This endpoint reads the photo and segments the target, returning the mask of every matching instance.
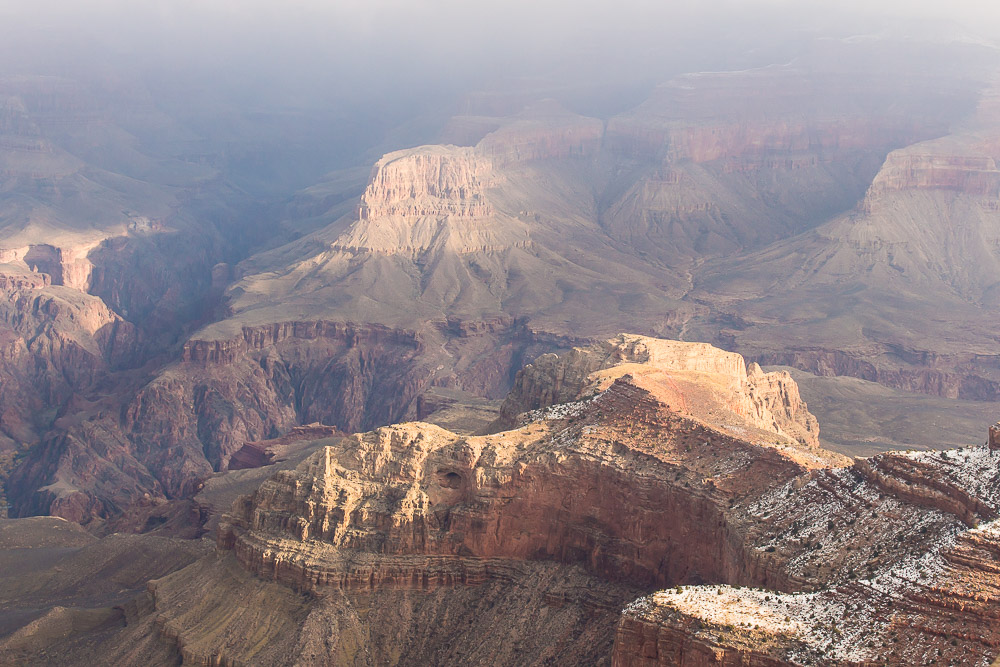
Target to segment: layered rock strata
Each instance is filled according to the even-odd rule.
[[[723,401],[703,403],[731,380],[746,365],[719,350],[625,336],[606,346],[577,350],[526,371],[512,397],[549,404],[519,417],[520,428],[486,436],[460,436],[425,423],[402,424],[346,438],[316,452],[294,471],[284,471],[235,504],[218,528],[220,554],[232,553],[244,572],[337,602],[341,620],[387,596],[430,601],[442,590],[518,589],[541,567],[572,568],[588,587],[623,593],[626,587],[662,591],[636,599],[623,610],[612,642],[598,659],[618,665],[799,664],[875,665],[890,656],[892,664],[921,664],[930,659],[987,665],[1000,651],[1000,634],[994,631],[997,541],[993,523],[1000,512],[1000,460],[986,447],[921,454],[889,453],[842,468],[841,459],[754,424],[747,413],[740,437]],[[167,612],[168,639],[181,645],[198,634],[181,616]],[[542,660],[539,646],[515,654],[499,653],[493,643],[485,655],[523,664]],[[589,385],[597,392],[570,403],[557,402],[559,390]],[[594,372],[621,343],[643,362],[621,358]],[[170,581],[163,591],[185,606],[178,582]],[[578,605],[568,597],[550,598],[543,605]],[[384,642],[362,621],[364,641]],[[442,626],[438,643],[457,630]]]
[[[41,441],[65,408],[75,400],[78,393],[89,389],[106,380],[114,369],[134,360],[137,339],[135,329],[106,306],[101,300],[66,287],[51,285],[47,274],[28,272],[11,265],[0,265],[0,406],[0,481],[6,481],[15,457],[21,458],[26,450]]]
[[[506,623],[525,614],[579,617],[581,636],[590,636],[599,661],[610,656],[613,622],[630,591],[690,580],[761,581],[783,589],[794,585],[763,559],[747,557],[740,545],[744,528],[726,520],[731,497],[759,495],[774,478],[794,479],[806,469],[823,464],[822,452],[747,423],[747,432],[761,436],[760,445],[739,439],[679,408],[685,391],[692,403],[720,383],[718,370],[747,372],[741,360],[698,344],[679,344],[673,352],[656,355],[646,372],[609,377],[600,393],[584,401],[549,406],[524,418],[526,426],[489,436],[462,437],[430,424],[403,424],[345,438],[318,451],[296,470],[282,473],[236,504],[217,530],[223,555],[231,550],[245,572],[338,602],[338,618],[354,617],[355,611],[403,595],[418,616],[445,589],[450,600],[466,600],[468,587],[491,599],[492,591],[516,591],[536,584],[544,594],[519,611],[500,604]],[[578,657],[567,647],[552,655],[552,641],[531,636],[518,641],[520,652],[493,642],[479,647],[481,658],[524,663],[553,655],[558,663]],[[166,614],[167,639],[185,644],[191,660],[200,660],[201,644],[184,618]],[[362,620],[367,655],[381,655],[379,632]],[[452,644],[461,631],[445,623],[428,645]],[[156,600],[184,598],[173,580],[157,586]],[[549,579],[554,574],[589,593],[582,597]],[[720,402],[718,415],[703,415],[733,425]],[[224,654],[235,659],[243,649],[231,644]],[[659,341],[627,337],[655,349]],[[674,382],[670,372],[689,375]]]
[[[682,383],[693,376],[704,386],[709,386],[707,379],[712,378],[711,386],[717,390],[710,398],[701,394],[689,397],[682,386],[672,408],[685,413],[705,415],[711,407],[723,406],[740,420],[739,428],[745,427],[746,423],[809,446],[818,447],[819,424],[799,395],[798,388],[787,372],[764,373],[758,364],[747,365],[742,356],[704,344],[662,340],[643,336],[622,334],[616,338],[583,348],[576,348],[563,355],[549,354],[538,358],[518,373],[511,391],[501,408],[501,416],[505,423],[512,424],[520,413],[578,399],[605,389],[609,383],[626,374],[636,377],[649,373],[669,372],[674,383]],[[720,414],[713,419],[720,424]]]
[[[997,552],[1000,547],[997,518],[1000,507],[1000,458],[987,446],[931,453],[890,453],[859,461],[849,468],[817,471],[791,485],[779,486],[743,508],[759,518],[749,538],[758,551],[785,562],[784,568],[813,580],[806,589],[780,591],[724,586],[679,587],[643,598],[626,607],[617,634],[614,665],[701,665],[727,659],[735,664],[796,665],[964,664],[989,665],[1000,653]]]

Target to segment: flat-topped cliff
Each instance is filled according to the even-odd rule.
[[[362,220],[388,216],[452,215],[462,217],[483,217],[491,213],[492,209],[484,199],[484,192],[496,177],[490,159],[479,156],[474,149],[445,146],[426,146],[420,148],[401,151],[385,155],[374,166],[369,184],[361,198],[359,215]]]

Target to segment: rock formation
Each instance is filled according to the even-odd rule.
[[[49,275],[29,272],[9,264],[0,266],[0,342],[0,406],[0,473],[5,480],[12,468],[14,459],[23,457],[25,450],[38,444],[46,435],[60,416],[60,410],[75,402],[77,394],[99,385],[116,368],[129,363],[135,356],[136,337],[134,328],[110,310],[103,301],[70,288],[51,285]],[[53,493],[61,498],[71,494],[71,486],[63,486]]]
[[[992,278],[1000,268],[996,253],[997,187],[992,128],[919,143],[890,153],[858,207],[795,239],[781,242],[740,262],[710,268],[697,292],[699,300],[725,302],[735,324],[721,332],[725,344],[764,364],[792,365],[822,375],[850,375],[904,389],[954,398],[991,400],[1000,394],[1000,366],[987,325],[996,296]],[[772,331],[789,329],[768,321],[767,313],[778,309],[802,324],[778,346],[768,344]],[[965,322],[959,337],[944,332],[957,320]],[[819,326],[819,313],[828,313],[826,324]]]
[[[666,371],[676,392],[673,408],[689,414],[706,415],[716,408],[731,412],[739,421],[738,429],[743,429],[748,424],[809,446],[818,447],[818,423],[799,396],[797,385],[786,372],[764,373],[756,363],[748,369],[741,355],[722,351],[705,344],[660,340],[641,336],[621,334],[617,338],[585,348],[575,348],[565,355],[544,354],[518,373],[514,386],[501,408],[501,414],[507,425],[513,425],[516,416],[524,412],[572,401],[603,390],[615,380],[627,374],[636,382],[646,375],[660,376]],[[704,391],[691,396],[684,388],[693,376],[703,389],[710,386],[715,390],[707,396]],[[717,414],[713,418],[721,426],[721,416]]]
[[[825,585],[806,592],[720,586],[681,587],[642,598],[626,608],[619,626],[613,663],[617,665],[701,665],[722,658],[772,664],[872,665],[881,664],[952,664],[989,665],[1000,652],[996,618],[999,612],[995,557],[1000,544],[996,523],[1000,469],[996,455],[984,447],[925,455],[886,454],[871,460],[881,473],[864,461],[848,469],[820,473],[789,498],[777,500],[780,491],[752,508],[781,526],[784,532],[771,532],[769,542],[758,542],[758,549],[804,561],[798,567],[813,568]],[[913,525],[885,524],[878,517],[891,517]],[[809,515],[805,508],[820,502],[823,511]]]
[[[987,447],[921,454],[891,453],[846,465],[843,459],[758,426],[749,412],[738,434],[731,403],[701,403],[742,377],[752,393],[741,358],[706,346],[623,336],[614,341],[550,358],[524,371],[508,404],[533,396],[546,405],[523,414],[516,429],[483,436],[460,436],[430,424],[404,423],[341,439],[317,450],[296,469],[281,472],[235,503],[218,528],[218,554],[157,582],[111,650],[137,655],[141,633],[192,661],[332,661],[346,664],[481,661],[526,664],[583,660],[568,637],[587,637],[590,661],[619,665],[798,664],[850,665],[913,664],[930,659],[986,665],[998,654],[996,554],[1000,546],[994,524],[1000,514],[1000,461]],[[568,385],[590,387],[583,399],[559,403],[555,396]],[[482,615],[516,639],[514,645],[483,625]],[[242,640],[249,632],[268,639],[252,645]],[[239,612],[232,612],[231,596],[240,596]]]
[[[904,389],[979,400],[1000,395],[1000,366],[990,334],[996,267],[991,161],[996,159],[989,91],[981,95],[992,55],[949,45],[931,66],[915,68],[908,43],[825,40],[788,64],[675,76],[635,107],[601,120],[570,112],[543,92],[483,93],[442,129],[443,144],[391,150],[373,165],[336,172],[281,204],[261,207],[234,184],[267,180],[223,173],[230,162],[158,109],[142,86],[130,81],[106,88],[52,77],[0,80],[0,140],[14,147],[2,154],[15,191],[38,193],[0,200],[0,258],[25,274],[47,275],[50,287],[72,288],[102,300],[135,339],[129,362],[112,362],[113,391],[94,385],[49,410],[73,409],[73,419],[51,420],[5,445],[9,451],[28,451],[9,490],[15,515],[57,511],[81,520],[113,519],[134,503],[189,499],[206,477],[225,468],[245,443],[277,438],[297,425],[318,421],[350,432],[427,415],[430,392],[449,392],[476,400],[502,400],[520,367],[541,355],[605,340],[621,330],[716,343],[761,364],[787,364],[822,374],[853,375]],[[816,434],[785,379],[750,369],[707,397],[758,427],[815,445]],[[66,488],[80,491],[69,510],[53,505]],[[876,56],[893,76],[863,65]],[[92,145],[92,137],[108,137],[109,153]],[[974,112],[969,131],[957,121]]]
[[[402,151],[386,155],[374,166],[370,183],[361,198],[359,216],[362,221],[393,216],[421,216],[450,215],[460,217],[486,217],[493,211],[484,199],[485,191],[495,177],[491,161],[478,156],[473,149],[435,146],[415,151]]]

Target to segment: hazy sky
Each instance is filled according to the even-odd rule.
[[[377,52],[377,46],[394,53],[397,46],[433,50],[441,47],[442,41],[474,50],[507,46],[534,49],[568,40],[599,39],[601,35],[630,35],[643,40],[674,25],[690,22],[728,24],[738,17],[758,15],[769,20],[808,20],[810,16],[844,14],[956,20],[980,31],[1000,37],[1000,4],[984,0],[679,0],[504,0],[497,2],[472,2],[468,0],[199,0],[0,0],[0,30],[15,40],[29,36],[44,41],[100,39],[132,48],[143,47],[143,38],[153,38],[146,48],[187,48],[239,44],[243,40],[269,40],[286,46],[303,41],[314,46],[325,41]]]
[[[251,123],[244,135],[266,134],[278,113],[312,114],[311,126],[296,118],[272,133],[283,138],[290,129],[302,132],[302,144],[317,143],[313,133],[336,122],[359,129],[344,133],[377,150],[434,138],[433,129],[478,90],[539,90],[580,113],[607,117],[639,103],[654,85],[683,72],[743,68],[789,62],[820,37],[840,37],[889,31],[950,39],[967,30],[1000,44],[1000,4],[981,0],[507,0],[491,2],[451,0],[0,0],[0,75],[41,74],[96,80],[98,85],[114,90],[120,81],[142,81],[159,106],[210,136],[227,136],[236,115]]]
[[[235,89],[268,89],[276,96],[306,93],[321,96],[327,91],[346,98],[378,95],[380,90],[467,88],[475,85],[494,86],[498,77],[549,77],[563,80],[656,81],[686,70],[751,67],[790,58],[804,41],[821,33],[833,37],[890,29],[954,35],[961,31],[946,21],[957,21],[987,38],[1000,42],[1000,4],[983,0],[535,0],[470,1],[466,0],[103,0],[0,0],[0,73],[70,74],[129,68],[184,80],[204,79]],[[924,27],[910,26],[908,20],[924,20]]]

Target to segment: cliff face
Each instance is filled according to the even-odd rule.
[[[711,656],[737,656],[767,664],[803,664],[807,661],[838,665],[915,664],[928,654],[946,662],[988,666],[1000,650],[1000,638],[995,631],[997,578],[992,560],[1000,543],[996,528],[1000,466],[997,457],[987,447],[929,454],[886,454],[859,462],[849,469],[821,471],[790,495],[779,487],[747,508],[765,518],[751,533],[756,548],[780,558],[796,553],[787,565],[814,580],[813,593],[788,593],[717,586],[674,589],[643,598],[627,608],[619,626],[614,659],[615,665],[711,665]],[[895,517],[892,525],[882,522],[881,517]]]
[[[728,520],[732,497],[757,496],[776,479],[793,480],[805,470],[799,451],[785,445],[759,446],[733,437],[666,407],[654,386],[644,388],[623,375],[591,400],[548,407],[520,429],[488,436],[462,437],[428,424],[403,424],[353,436],[320,450],[295,470],[281,473],[235,504],[219,526],[221,553],[232,551],[244,572],[318,595],[318,599],[343,599],[340,616],[404,596],[416,615],[443,595],[468,609],[469,589],[491,601],[496,590],[511,596],[531,585],[542,594],[514,608],[500,604],[489,616],[519,639],[517,652],[487,631],[476,644],[481,660],[533,663],[551,655],[558,662],[578,658],[571,648],[555,655],[548,646],[564,635],[535,635],[541,619],[526,626],[519,619],[585,615],[578,633],[590,638],[590,660],[607,661],[614,633],[610,623],[630,590],[701,580],[760,582],[783,589],[797,586],[767,559],[746,554],[741,545],[742,526]],[[167,611],[168,640],[186,646],[191,660],[200,660],[207,647],[189,620]],[[425,659],[441,645],[455,646],[465,632],[445,622],[409,654],[409,660]],[[190,599],[179,579],[158,585],[156,608],[186,609]],[[365,622],[359,650],[380,655],[393,640]],[[226,661],[240,659],[247,649],[228,644],[220,649]],[[201,590],[210,599],[223,590],[215,580]],[[315,632],[303,626],[293,632],[300,644]],[[331,637],[332,646],[347,640],[343,624],[339,638]],[[300,647],[281,660],[301,660]],[[193,614],[204,619],[213,612],[200,608]]]
[[[513,120],[486,135],[476,144],[476,152],[488,158],[498,168],[507,168],[539,161],[595,158],[600,152],[604,136],[604,123],[597,119],[578,116],[543,104],[528,109]]]
[[[109,309],[101,300],[68,288],[50,285],[47,274],[28,273],[7,265],[0,278],[0,382],[0,403],[4,406],[0,416],[0,472],[5,482],[11,471],[14,456],[22,457],[26,450],[38,444],[63,410],[74,402],[79,393],[88,391],[107,379],[112,369],[129,363],[135,358],[136,330]]]
[[[98,242],[85,242],[65,247],[56,247],[46,244],[33,244],[18,248],[0,248],[0,262],[5,263],[19,264],[34,272],[48,275],[52,285],[64,285],[86,293],[89,289],[93,265],[86,256],[96,246]]]
[[[508,369],[524,356],[567,346],[568,341],[538,335],[512,322],[455,323],[447,344],[435,331],[419,333],[378,326],[306,321],[243,329],[236,339],[188,342],[181,360],[151,379],[116,386],[116,393],[94,402],[78,397],[73,407],[83,417],[57,422],[35,437],[36,444],[9,487],[14,514],[53,513],[82,522],[114,518],[148,494],[155,502],[190,497],[214,470],[226,470],[232,457],[247,443],[279,437],[299,425],[318,422],[352,432],[418,415],[421,395],[433,386],[479,394],[503,393],[509,381]],[[436,369],[447,361],[463,368],[462,377]]]
[[[623,470],[631,465],[609,451],[603,464],[589,459],[599,450],[549,450],[544,441],[566,439],[558,433],[509,432],[495,437],[463,439],[429,425],[407,425],[380,429],[313,456],[307,464],[262,486],[231,518],[220,539],[251,572],[306,590],[333,588],[348,590],[422,589],[482,582],[503,574],[505,560],[550,560],[577,565],[602,578],[647,587],[693,578],[767,578],[724,545],[720,563],[701,562],[672,541],[671,535],[681,532],[703,547],[731,542],[712,492],[687,494],[666,483],[673,471],[662,462],[647,461],[640,483]],[[363,566],[355,560],[358,553],[380,553],[379,561]],[[359,471],[372,479],[391,479],[387,486],[372,486],[356,476]],[[661,512],[666,508],[684,524],[663,520]],[[628,391],[617,387],[605,401],[627,400],[612,394]],[[643,400],[642,392],[629,397]]]
[[[435,146],[416,151],[401,151],[384,156],[374,166],[369,184],[361,198],[359,215],[362,220],[399,215],[404,216],[451,215],[462,217],[483,217],[492,213],[492,209],[484,198],[484,191],[495,178],[491,161],[476,154],[473,149]]]
[[[950,190],[976,196],[996,198],[1000,195],[1000,172],[993,158],[988,156],[923,154],[908,149],[890,153],[885,163],[869,189],[869,196],[874,197],[885,195],[890,192],[913,189],[935,189]]]
[[[822,451],[778,440],[745,417],[743,438],[729,433],[735,425],[716,415],[717,425],[692,416],[678,401],[678,390],[713,389],[719,376],[746,369],[732,354],[689,354],[692,345],[633,338],[566,354],[563,369],[582,368],[595,348],[621,356],[613,368],[628,368],[584,400],[553,404],[522,415],[523,426],[489,436],[461,436],[425,423],[402,424],[344,438],[316,452],[295,470],[282,472],[236,502],[219,525],[217,558],[155,585],[146,619],[158,618],[161,640],[183,649],[188,660],[244,661],[254,654],[234,637],[250,632],[269,632],[293,616],[338,619],[333,633],[302,623],[282,633],[282,664],[302,660],[305,645],[324,659],[344,663],[342,648],[351,644],[351,654],[382,655],[398,642],[410,645],[415,627],[405,620],[391,638],[359,612],[401,603],[411,619],[428,618],[429,606],[475,619],[484,611],[473,599],[496,600],[529,587],[538,593],[513,606],[491,602],[490,619],[518,637],[518,651],[484,628],[474,650],[476,659],[524,664],[543,663],[563,635],[546,634],[551,613],[593,643],[592,661],[624,665],[796,664],[873,665],[886,658],[908,665],[928,654],[987,666],[1000,649],[995,558],[1000,549],[994,523],[1000,509],[1000,462],[988,448],[918,454],[888,453],[847,467],[832,467]],[[402,663],[466,658],[444,650],[469,635],[445,620],[403,654]],[[702,378],[674,380],[639,370],[651,360],[698,368]],[[268,610],[263,599],[283,599],[282,586],[314,593],[317,601]],[[235,590],[260,592],[261,600],[245,599],[246,613],[224,614],[219,604]],[[225,629],[222,643],[210,641],[200,628],[210,621]],[[552,386],[574,376],[565,372],[548,376]]]
[[[940,135],[946,127],[938,111],[926,107],[917,111],[921,103],[917,91],[896,91],[896,109],[884,107],[877,101],[864,111],[843,93],[844,82],[826,63],[810,71],[805,61],[791,65],[766,67],[735,72],[706,72],[683,75],[657,87],[646,101],[633,110],[613,118],[608,125],[606,144],[618,154],[700,163],[722,160],[747,168],[764,169],[786,167],[777,155],[812,155],[813,161],[835,161],[850,153],[911,143],[917,139]],[[857,99],[877,100],[892,83],[858,74],[852,83]],[[901,108],[912,105],[911,113],[900,113]]]

